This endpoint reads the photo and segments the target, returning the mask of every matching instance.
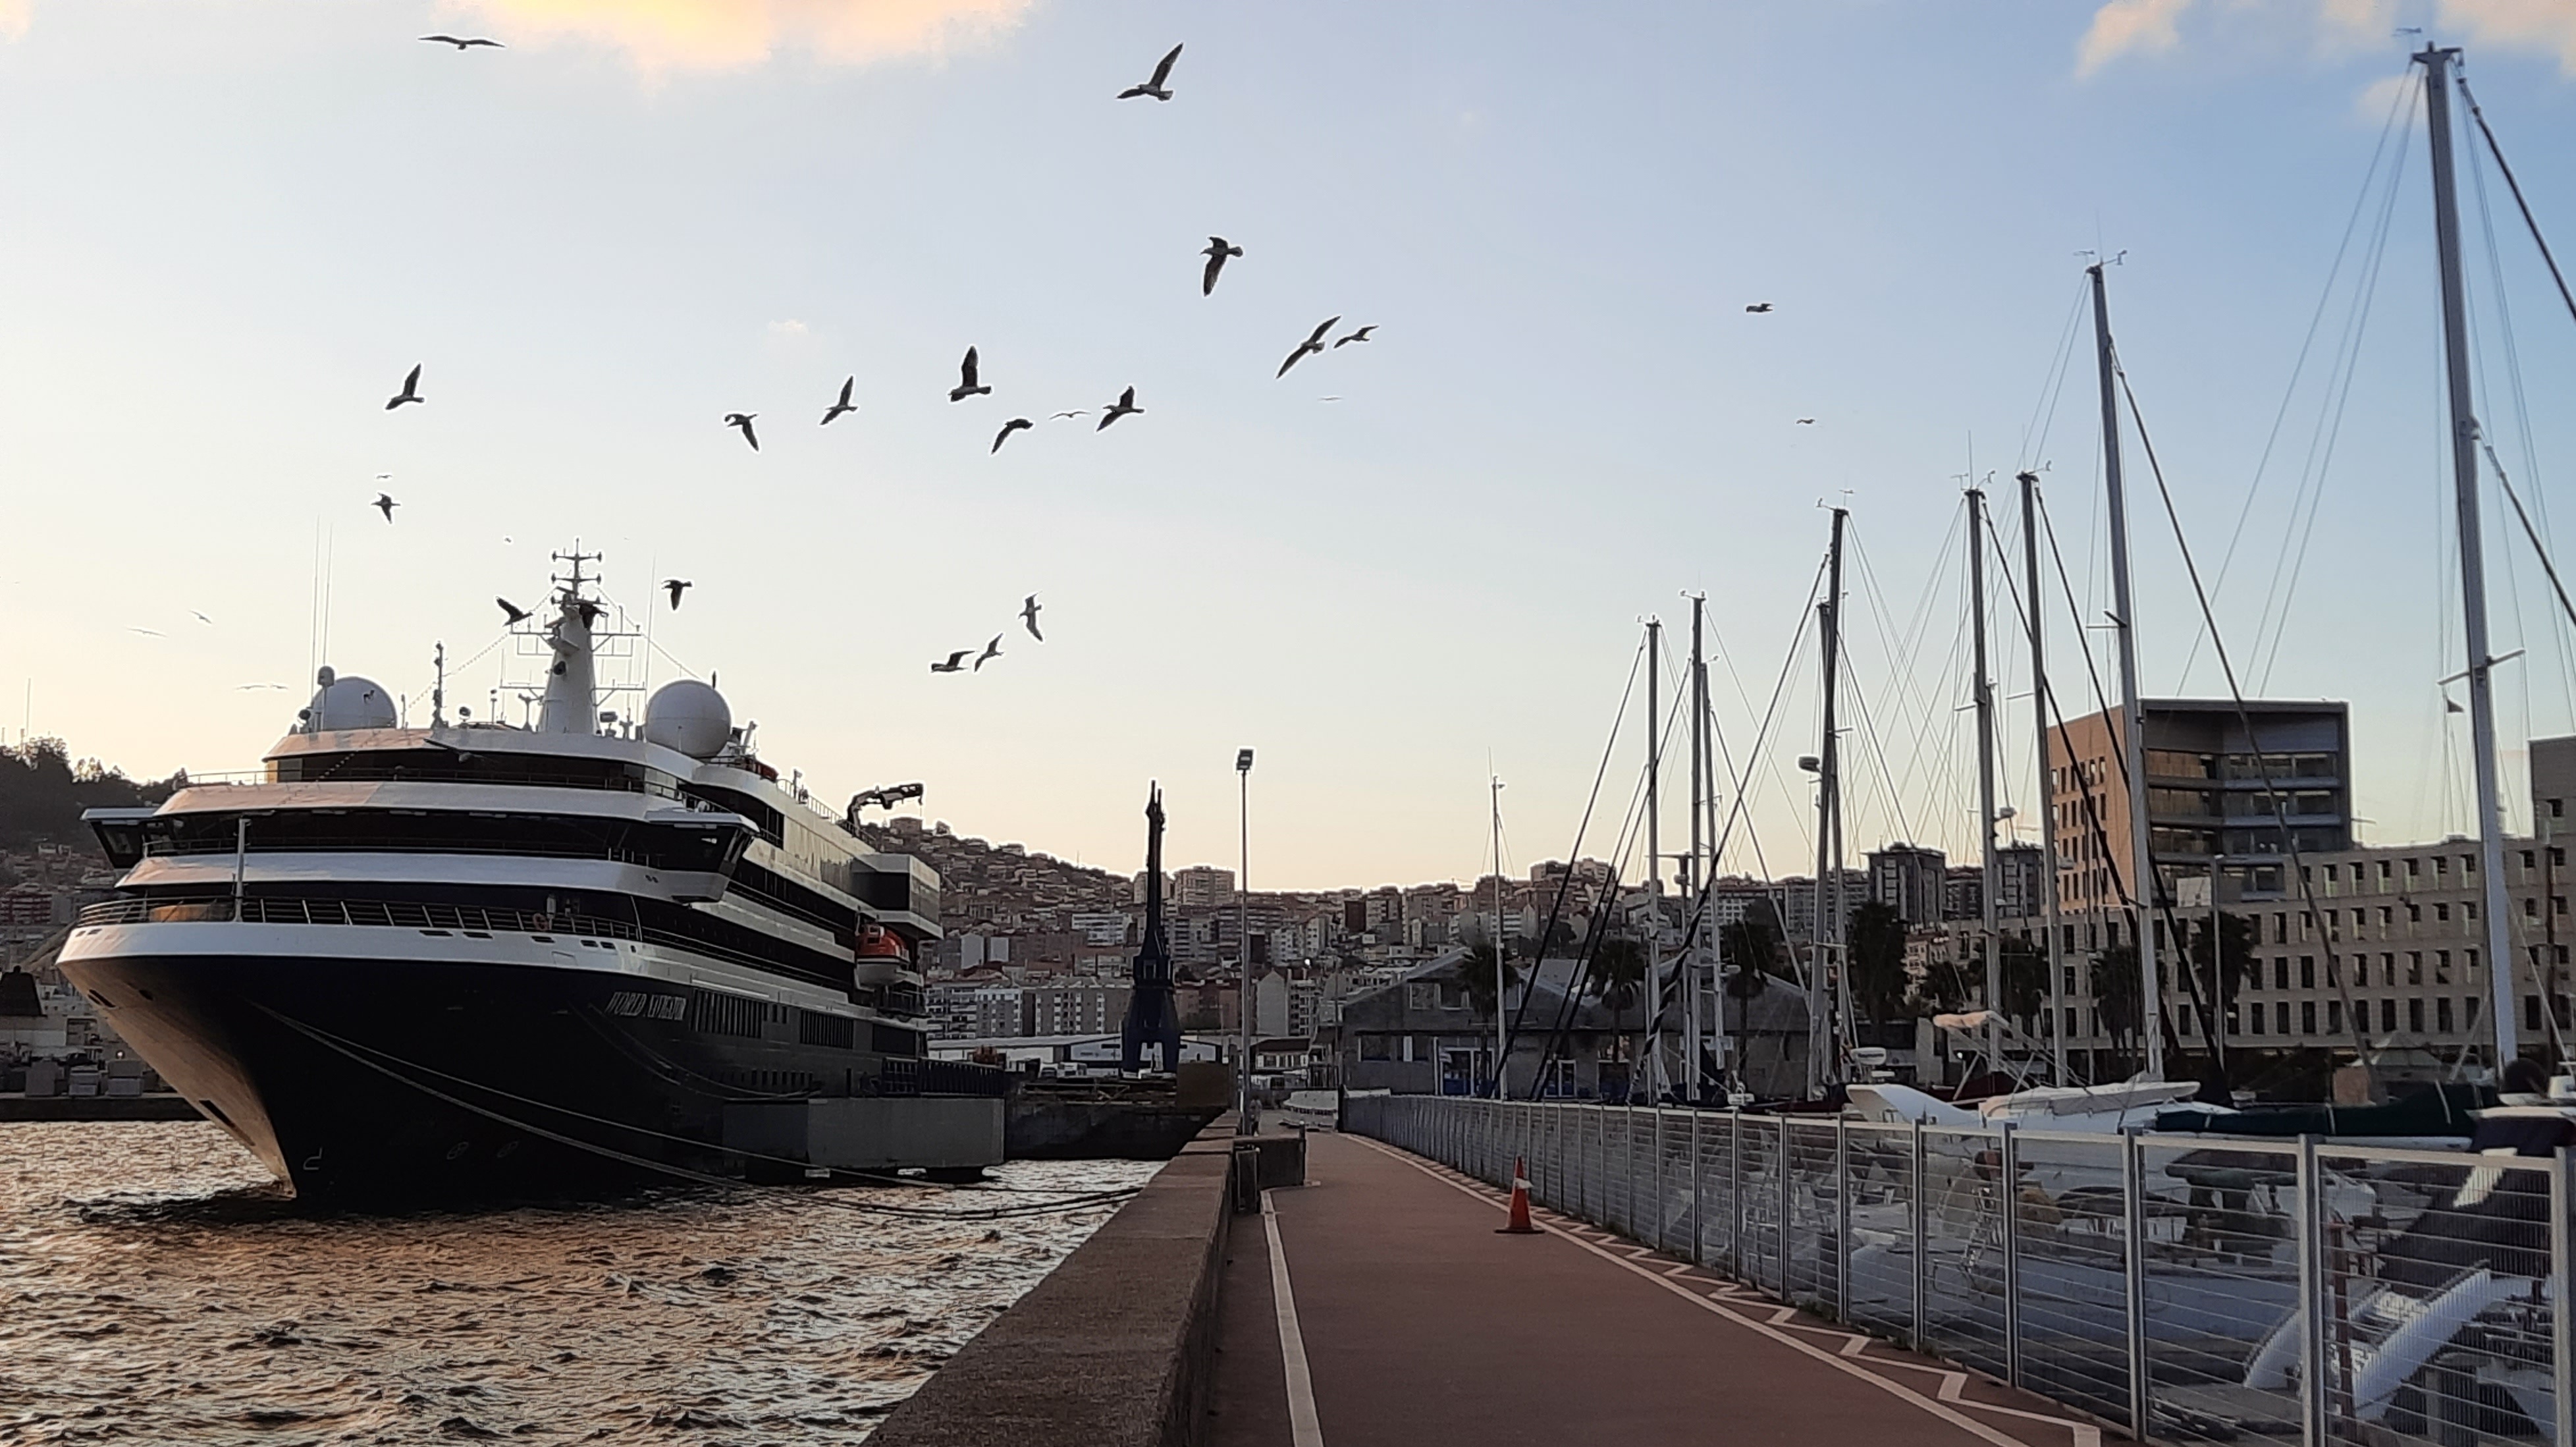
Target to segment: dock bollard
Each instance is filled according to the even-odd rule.
[[[1516,1155],[1507,1226],[1497,1229],[1497,1234],[1539,1234],[1531,1219],[1528,1181],[1523,1158]]]

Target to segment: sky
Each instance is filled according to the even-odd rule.
[[[0,720],[144,775],[247,768],[289,726],[317,662],[380,680],[425,723],[434,644],[446,645],[451,703],[485,716],[532,675],[492,600],[542,597],[552,551],[580,541],[651,644],[623,677],[714,676],[763,752],[830,805],[869,785],[921,780],[925,818],[1123,872],[1137,866],[1147,782],[1165,787],[1173,863],[1237,859],[1236,748],[1258,749],[1248,802],[1254,886],[1320,888],[1477,876],[1499,775],[1507,864],[1626,851],[1643,756],[1640,620],[1664,620],[1668,694],[1704,593],[1730,868],[1791,873],[1814,849],[1797,763],[1820,729],[1809,605],[1833,502],[1851,509],[1845,748],[1853,854],[1889,837],[1974,849],[1961,487],[1986,481],[1999,546],[1992,609],[2004,799],[2033,794],[2015,470],[2040,468],[2065,572],[2046,622],[2060,707],[2091,710],[2082,654],[2111,640],[2085,253],[2103,254],[2120,357],[2245,688],[2352,702],[2361,832],[2386,843],[2470,828],[2464,729],[2438,682],[2462,666],[2423,130],[2400,27],[2455,45],[2545,233],[2576,249],[2576,8],[2558,0],[2161,0],[1558,6],[1450,3],[1257,6],[996,0],[0,0]],[[2539,524],[2576,454],[2576,331],[2490,166],[2464,179],[2482,418]],[[2576,731],[2576,645],[2490,477],[2485,532],[2495,624],[2508,795],[2520,792],[2520,740]],[[2132,427],[2128,456],[2145,690],[2223,692],[2179,550]],[[1376,333],[1273,373],[1324,317]],[[1113,100],[1178,42],[1172,101]],[[929,661],[1000,635],[1003,655],[978,673],[933,677]],[[1662,843],[1681,848],[1686,770],[1669,746]],[[1213,232],[1245,248],[1204,298],[1199,251]],[[945,400],[970,343],[993,395]],[[1144,413],[1096,431],[1097,409],[1132,385]],[[438,31],[507,42],[464,52],[414,38]],[[384,410],[415,362],[425,404]],[[860,412],[816,426],[846,376]],[[756,412],[758,453],[721,419]],[[1034,591],[1046,641],[1017,631]],[[653,584],[695,582],[675,613]]]

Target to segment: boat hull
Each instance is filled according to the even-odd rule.
[[[589,1195],[683,1172],[740,1175],[742,1158],[721,1148],[727,1103],[878,1091],[889,1059],[866,1047],[872,1022],[849,1021],[857,1046],[806,1043],[793,1009],[732,996],[731,1033],[709,1029],[688,988],[614,969],[319,954],[156,953],[147,948],[67,954],[62,969],[153,1068],[309,1200],[374,1205],[466,1198]]]

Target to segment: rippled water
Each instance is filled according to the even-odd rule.
[[[685,1189],[642,1193],[615,1204],[391,1216],[321,1215],[301,1210],[251,1157],[212,1124],[0,1124],[0,1442],[261,1444],[641,1441],[854,1443],[963,1343],[1106,1219],[1110,1208],[998,1221],[932,1221],[857,1213],[825,1200],[961,1209],[1042,1199],[1038,1196],[880,1188],[809,1193]],[[1142,1183],[1151,1163],[1013,1163],[994,1173],[1007,1186],[1079,1192]]]

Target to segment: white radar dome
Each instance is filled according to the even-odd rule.
[[[323,731],[332,731],[393,728],[398,724],[394,698],[374,682],[360,676],[341,676],[326,668],[317,675],[318,687],[304,719],[309,727]]]
[[[729,705],[714,687],[698,681],[682,679],[664,685],[651,696],[645,710],[645,736],[648,741],[701,760],[711,759],[729,741],[732,729]]]

